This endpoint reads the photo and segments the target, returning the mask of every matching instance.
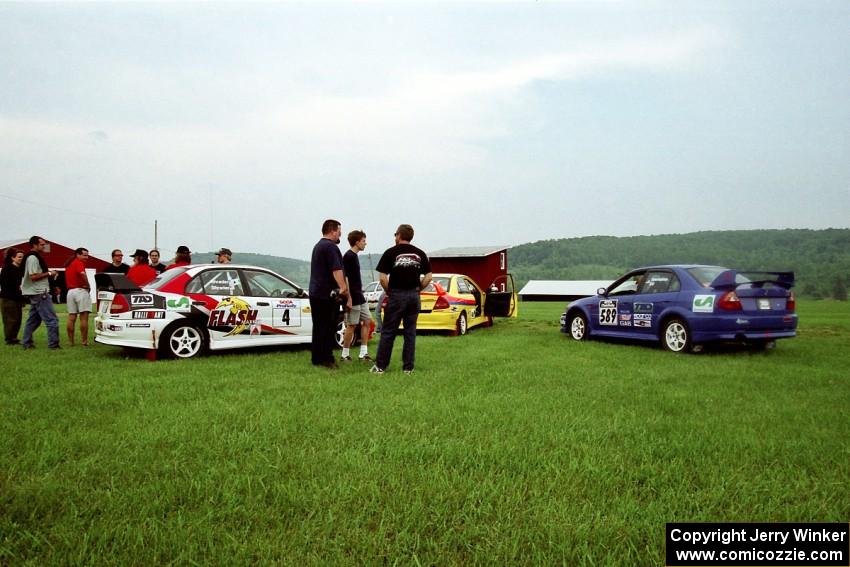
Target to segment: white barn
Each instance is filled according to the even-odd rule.
[[[613,280],[530,280],[519,292],[520,298],[524,301],[568,301],[596,295],[597,290],[601,287],[606,287],[611,284]]]

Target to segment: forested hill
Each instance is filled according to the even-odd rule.
[[[282,257],[235,251],[232,260],[235,263],[265,267],[285,276],[300,286],[306,287],[309,282],[310,268],[310,264],[306,261]],[[193,260],[197,262],[214,262],[216,257],[214,252],[193,253]]]
[[[665,235],[629,237],[599,236],[541,241],[510,248],[510,268],[520,287],[530,279],[547,280],[596,280],[613,279],[629,269],[652,264],[692,263],[718,265],[744,270],[791,270],[796,272],[797,280],[796,293],[809,297],[833,297],[846,298],[850,274],[850,229],[829,229],[823,230],[786,229],[780,230],[712,231]]]

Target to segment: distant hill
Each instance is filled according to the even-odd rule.
[[[268,268],[286,277],[302,287],[306,287],[309,282],[310,264],[306,261],[282,257],[252,253],[234,251],[233,260],[234,263],[254,265]],[[216,257],[214,252],[205,252],[203,253],[193,253],[193,260],[197,262],[214,262]]]
[[[275,256],[235,251],[233,257],[235,263],[254,265],[268,268],[288,278],[303,288],[308,288],[310,273],[310,262],[301,260]],[[365,285],[377,278],[377,273],[373,270],[380,258],[379,254],[373,255],[361,254],[360,258],[362,283]],[[204,252],[202,253],[193,253],[193,259],[198,262],[215,262],[215,252]]]
[[[846,299],[850,275],[850,229],[809,230],[805,229],[785,229],[779,230],[715,231],[649,236],[625,237],[599,236],[540,241],[510,248],[510,268],[520,287],[530,280],[613,279],[630,269],[654,264],[693,263],[719,265],[745,270],[794,270],[797,277],[796,293],[803,296],[818,298],[832,297]]]

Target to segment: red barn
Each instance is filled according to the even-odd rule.
[[[55,284],[58,289],[54,294],[54,302],[59,303],[63,301],[67,291],[65,286],[64,269],[66,263],[74,254],[75,248],[68,247],[45,238],[47,245],[44,251],[43,256],[49,268],[60,272]],[[22,250],[25,254],[30,251],[29,238],[0,241],[0,268],[5,258],[5,254],[8,248],[12,247]],[[86,267],[89,270],[99,271],[107,267],[111,263],[90,255]]]
[[[50,269],[63,269],[68,259],[74,256],[74,250],[78,247],[70,248],[63,245],[45,238],[47,245],[44,251],[43,256],[47,264]],[[0,241],[0,265],[5,258],[5,253],[8,248],[13,247],[20,249],[26,254],[30,251],[29,238]],[[86,267],[94,270],[99,271],[107,267],[111,263],[90,255]]]
[[[493,246],[489,247],[452,247],[439,250],[428,253],[433,273],[458,273],[470,276],[481,287],[486,290],[492,283],[496,283],[500,291],[513,291],[506,288],[506,278],[501,276],[506,276],[508,272],[507,246]]]

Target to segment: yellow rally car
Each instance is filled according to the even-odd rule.
[[[420,292],[421,308],[417,323],[417,330],[431,330],[448,331],[453,335],[465,335],[470,328],[481,325],[491,326],[494,317],[516,317],[518,312],[517,295],[511,274],[501,276],[488,287],[486,292],[468,276],[460,274],[433,274],[432,282],[428,287]],[[380,308],[385,308],[386,301]]]

